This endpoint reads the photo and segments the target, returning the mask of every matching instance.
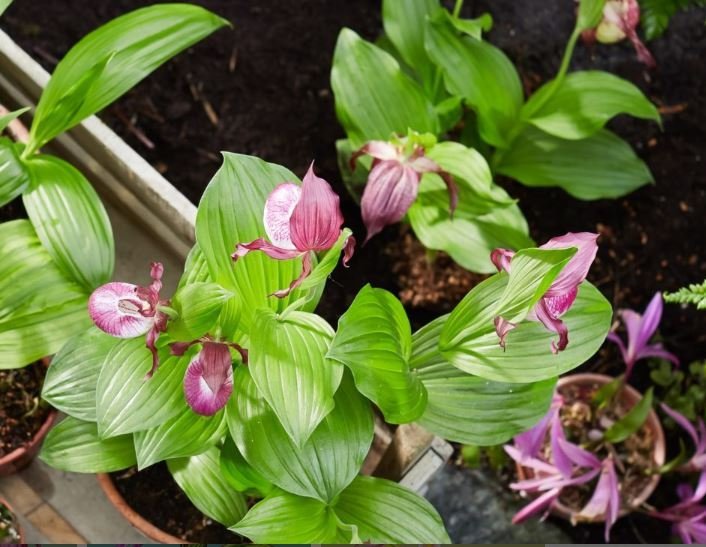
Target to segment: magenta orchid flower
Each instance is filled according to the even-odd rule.
[[[672,523],[673,529],[685,544],[706,544],[706,506],[700,503],[706,494],[706,472],[702,472],[695,490],[688,484],[680,484],[677,488],[677,494],[680,500],[677,504],[664,510],[651,512],[650,516]]]
[[[640,9],[638,0],[608,0],[604,6],[602,20],[596,28],[584,32],[584,40],[591,42],[595,40],[605,44],[617,43],[627,37],[635,48],[638,59],[647,66],[651,68],[656,65],[654,58],[637,34],[637,28],[640,21]]]
[[[626,380],[630,375],[634,365],[638,360],[650,357],[659,357],[670,361],[676,365],[680,365],[677,357],[663,348],[660,343],[652,344],[648,343],[656,331],[662,316],[663,302],[661,294],[656,293],[645,310],[644,314],[640,314],[632,310],[621,310],[619,313],[626,328],[628,341],[627,346],[615,332],[608,333],[608,339],[618,345],[626,366]]]
[[[334,192],[328,182],[313,173],[313,161],[300,186],[296,184],[287,182],[278,185],[270,194],[265,204],[263,222],[269,241],[261,238],[249,243],[239,243],[232,257],[234,261],[253,251],[258,250],[277,260],[287,260],[303,256],[301,274],[285,289],[275,291],[274,296],[283,298],[302,283],[312,270],[312,253],[328,250],[336,243],[342,232],[343,217],[340,209],[339,198]],[[345,241],[343,263],[345,267],[354,252],[355,239],[351,236]]]
[[[695,452],[688,462],[679,467],[683,471],[690,472],[699,471],[706,472],[706,425],[703,419],[699,417],[697,423],[697,428],[682,414],[671,408],[662,402],[660,405],[663,411],[675,421],[680,427],[684,429],[693,441],[695,448]]]
[[[608,457],[602,462],[600,476],[592,497],[582,509],[575,517],[575,521],[586,520],[591,521],[598,517],[603,517],[605,521],[605,540],[609,543],[610,531],[619,516],[620,506],[620,498],[619,483],[614,463],[612,457]]]
[[[158,367],[158,358],[156,342],[161,332],[166,330],[168,315],[159,308],[169,305],[168,300],[160,300],[160,291],[162,287],[163,264],[154,261],[151,265],[151,283],[147,288],[128,283],[118,282],[111,282],[97,288],[91,295],[88,302],[88,311],[95,325],[104,332],[118,338],[134,338],[146,334],[146,345],[153,355],[153,365],[147,376],[150,377]]]
[[[424,146],[413,144],[410,152],[406,142],[396,145],[383,141],[371,141],[352,154],[350,161],[351,170],[355,170],[357,159],[364,154],[373,157],[372,165],[361,200],[361,213],[367,232],[365,242],[378,233],[386,226],[400,221],[416,199],[421,178],[424,173],[436,173],[442,178],[448,189],[451,215],[455,211],[458,199],[458,191],[451,175],[445,171],[435,162],[424,155]]]
[[[545,328],[560,335],[558,342],[551,341],[551,349],[554,354],[565,349],[569,342],[567,326],[560,319],[572,306],[577,296],[579,286],[585,279],[597,253],[597,242],[598,234],[584,232],[567,234],[553,238],[539,248],[542,249],[562,249],[576,247],[577,251],[554,281],[547,291],[527,316],[528,320],[541,322]],[[496,249],[491,254],[491,260],[498,270],[510,272],[512,259],[515,253],[506,249]],[[516,325],[499,316],[495,320],[496,332],[500,340],[500,346],[505,348],[505,340],[507,335]]]

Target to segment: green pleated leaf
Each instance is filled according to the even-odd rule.
[[[68,52],[57,66],[39,101],[31,131],[31,147],[36,149],[55,136],[102,109],[122,95],[170,58],[229,22],[198,6],[186,4],[161,4],[136,10],[119,17],[98,28],[83,38]]]
[[[43,444],[40,455],[40,459],[53,468],[65,471],[84,473],[105,473],[125,469],[135,464],[136,460],[131,435],[122,435],[107,439],[101,439],[98,433],[96,424],[71,417],[67,417],[52,429],[47,436]]]
[[[172,459],[167,462],[169,470],[180,488],[184,491],[191,501],[202,513],[226,526],[231,526],[241,520],[247,511],[246,501],[243,495],[230,487],[223,477],[220,471],[220,450],[216,447],[212,447],[199,455],[186,458]]]
[[[69,338],[87,329],[90,325],[90,319],[86,310],[88,296],[82,288],[62,274],[40,242],[30,222],[26,220],[18,220],[0,224],[0,239],[3,243],[0,249],[0,369],[16,368],[24,366],[44,357],[56,353]]]
[[[415,71],[428,95],[432,98],[436,70],[425,51],[424,42],[424,35],[427,17],[440,9],[439,0],[409,0],[402,2],[395,0],[383,0],[382,7],[382,15],[385,34],[406,64]]]
[[[205,257],[198,244],[195,244],[192,248],[187,256],[184,268],[184,272],[179,282],[177,291],[190,284],[202,282],[201,283],[211,282],[211,280],[208,269],[208,265],[206,261]]]
[[[227,432],[227,425],[225,419],[225,412],[222,410],[212,416],[202,416],[192,411],[190,407],[185,407],[180,413],[157,426],[153,428],[141,431],[137,431],[133,434],[138,469],[144,469],[155,463],[172,458],[180,458],[198,455],[204,452],[219,442]]]
[[[107,355],[99,376],[96,390],[98,430],[103,438],[149,429],[159,425],[183,411],[186,405],[182,388],[183,378],[190,359],[190,352],[181,358],[172,356],[161,360],[159,367],[151,378],[145,378],[152,367],[152,353],[145,347],[145,338],[140,337],[121,341]]]
[[[93,326],[84,332],[76,335],[67,342],[52,360],[43,384],[42,397],[54,407],[73,417],[87,421],[97,422],[96,405],[96,387],[100,371],[107,355],[120,341]]]
[[[463,298],[450,314],[445,324],[440,337],[440,346],[445,356],[447,351],[453,353],[460,347],[471,347],[475,339],[486,334],[495,335],[494,321],[497,316],[501,316],[509,322],[521,322],[548,289],[553,281],[576,251],[575,248],[547,250],[543,249],[524,249],[516,253],[512,261],[512,269],[509,275],[503,272],[497,274],[479,284]]]
[[[405,423],[413,421],[421,415],[426,405],[426,391],[417,377],[410,372],[409,361],[411,350],[411,328],[405,310],[397,298],[389,292],[366,285],[358,294],[349,308],[339,320],[338,328],[327,357],[345,365],[351,370],[358,390],[378,405],[388,423]]]
[[[417,543],[451,543],[440,516],[431,504],[419,495],[391,481],[367,476],[358,476],[341,494],[334,507],[337,516],[345,523],[357,526],[361,542],[372,543],[412,544]]]
[[[277,491],[252,507],[243,519],[230,529],[235,532],[247,537],[255,544],[271,543],[308,544],[339,544],[360,543],[355,527],[347,526],[340,522],[334,511],[323,502],[309,498],[305,498],[282,491]]]
[[[489,43],[469,37],[460,36],[451,21],[451,17],[445,10],[441,10],[426,27],[425,42],[426,49],[431,59],[442,69],[446,87],[451,94],[462,96],[477,115],[479,131],[484,140],[494,146],[503,147],[507,145],[507,136],[519,115],[523,100],[522,86],[518,75],[512,63],[502,51]]]
[[[301,290],[315,289],[318,288],[322,290],[326,281],[338,264],[343,249],[347,241],[352,236],[352,232],[349,228],[344,228],[336,243],[324,254],[307,278],[300,285]],[[320,299],[320,291],[311,294],[317,294]]]
[[[288,492],[325,501],[333,500],[353,479],[359,471],[371,445],[373,436],[373,421],[369,403],[357,392],[351,378],[345,375],[335,396],[335,407],[324,419],[301,449],[296,447],[263,397],[259,394],[247,367],[236,367],[233,392],[238,396],[231,397],[226,410],[229,428],[239,450],[250,465],[269,481]]]
[[[232,437],[227,436],[221,450],[220,461],[221,472],[226,481],[236,490],[250,496],[259,497],[264,497],[272,491],[273,485],[268,481],[249,464],[242,455],[233,441]]]
[[[90,291],[109,281],[113,275],[115,249],[111,225],[106,211],[96,192],[82,174],[67,162],[53,156],[41,155],[33,158],[25,164],[31,176],[31,189],[23,194],[23,201],[30,219],[41,241],[62,271]]]
[[[29,176],[26,171],[19,158],[19,146],[7,137],[0,137],[0,207],[10,202],[22,193],[28,186],[30,181]]]
[[[362,39],[352,30],[344,28],[339,35],[335,50],[331,75],[331,86],[335,96],[336,111],[338,118],[354,147],[358,147],[368,140],[377,139],[388,140],[393,133],[406,135],[409,128],[421,133],[439,133],[439,123],[432,104],[426,97],[421,87],[401,70],[398,62],[389,54],[378,47]]]
[[[620,197],[646,184],[653,182],[653,178],[646,164],[637,156],[628,143],[609,131],[604,129],[598,131],[588,138],[579,140],[564,140],[532,127],[528,127],[513,143],[512,147],[502,156],[496,168],[497,172],[513,178],[530,187],[560,187],[574,197],[585,200]]]
[[[552,378],[539,382],[521,384],[492,381],[465,373],[447,361],[441,354],[438,348],[439,335],[447,316],[443,316],[428,324],[414,334],[412,356],[410,364],[428,392],[428,402],[424,413],[417,421],[426,429],[451,441],[480,446],[493,446],[503,443],[537,423],[547,413],[557,380]]]
[[[265,202],[270,192],[278,185],[284,182],[300,183],[298,178],[288,170],[278,165],[268,163],[254,157],[228,153],[223,153],[224,163],[206,188],[199,205],[196,224],[196,238],[207,262],[211,280],[238,295],[242,304],[241,328],[245,333],[249,332],[255,310],[268,307],[278,312],[283,311],[289,303],[305,295],[310,296],[310,291],[294,290],[288,297],[280,299],[270,295],[279,289],[286,288],[301,272],[301,259],[285,260],[275,260],[266,256],[264,252],[252,252],[235,262],[230,258],[238,243],[247,243],[266,235],[262,218]],[[319,298],[311,298],[305,307],[306,311],[314,310]]]
[[[327,322],[314,314],[295,311],[286,315],[286,319],[279,318],[271,309],[261,309],[256,313],[249,345],[249,369],[253,380],[259,391],[273,410],[285,430],[295,444],[301,447],[323,419],[334,407],[334,395],[341,381],[343,367],[326,359],[326,354],[333,335],[333,330]]]
[[[548,331],[538,322],[524,321],[506,335],[506,349],[499,347],[497,335],[492,327],[470,340],[446,348],[444,338],[448,322],[441,334],[443,354],[453,365],[466,372],[493,381],[525,383],[546,380],[567,372],[586,362],[601,346],[609,330],[612,318],[612,310],[609,303],[596,288],[587,281],[580,286],[577,298],[571,308],[561,319],[568,328],[569,342],[567,348],[555,355],[551,353],[551,341],[556,339],[556,334]],[[479,301],[486,300],[491,291],[497,291],[497,286],[480,284]]]
[[[523,116],[531,123],[547,133],[565,139],[583,139],[594,134],[616,115],[625,113],[635,117],[660,122],[660,116],[657,109],[633,83],[606,72],[598,71],[578,71],[567,75],[559,88],[553,91],[554,81],[549,82],[540,88],[529,100],[523,108]],[[548,93],[552,96],[547,100]]]
[[[196,282],[187,285],[175,294],[171,305],[178,312],[178,317],[174,320],[169,322],[168,331],[171,338],[177,341],[183,341],[187,342],[195,340],[212,331],[218,319],[225,301],[234,295],[215,283]]]
[[[493,18],[489,13],[485,13],[478,17],[471,19],[465,19],[458,17],[452,17],[451,20],[452,25],[458,30],[477,40],[482,40],[482,32],[488,32],[492,29],[493,23]]]

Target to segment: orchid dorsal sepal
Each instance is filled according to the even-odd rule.
[[[449,196],[449,211],[452,216],[458,204],[458,188],[452,176],[433,160],[426,156],[426,150],[436,145],[436,138],[429,134],[420,134],[410,131],[407,137],[394,139],[390,141],[369,141],[351,155],[350,162],[351,170],[355,170],[358,158],[365,155],[373,158],[371,169],[361,199],[361,212],[367,232],[365,242],[378,233],[386,226],[401,221],[416,199],[422,177],[426,172],[438,175],[446,185]]]
[[[276,187],[269,195],[264,207],[263,222],[268,239],[260,238],[248,243],[238,243],[231,257],[235,261],[253,251],[261,251],[276,260],[287,260],[302,257],[302,272],[288,287],[275,291],[271,296],[284,298],[301,285],[312,272],[314,253],[331,250],[341,238],[343,218],[340,208],[340,201],[328,182],[314,174],[312,162],[300,186],[291,182],[284,182]],[[344,255],[343,262],[346,266],[354,251],[355,239],[349,236],[343,242]]]
[[[152,376],[158,367],[159,361],[156,345],[159,335],[166,330],[169,317],[161,308],[169,308],[169,301],[159,299],[162,286],[163,264],[154,261],[151,265],[150,275],[152,279],[150,285],[146,287],[120,282],[111,282],[99,287],[91,294],[88,304],[89,315],[98,328],[114,337],[123,338],[134,338],[146,334],[146,345],[152,354],[153,362],[152,368],[147,374],[148,378]]]

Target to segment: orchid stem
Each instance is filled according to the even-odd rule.
[[[454,18],[458,18],[462,9],[464,0],[456,0],[452,14]]]

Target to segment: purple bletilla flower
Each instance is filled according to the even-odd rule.
[[[168,315],[160,310],[160,306],[168,306],[168,300],[160,300],[159,294],[162,287],[163,264],[155,262],[151,264],[151,283],[147,288],[128,283],[113,282],[100,286],[91,294],[88,304],[88,311],[95,325],[106,333],[119,338],[133,338],[146,334],[146,345],[153,355],[153,365],[147,376],[151,377],[158,365],[156,342],[161,332],[166,330]]]
[[[689,461],[680,466],[680,470],[688,472],[701,471],[706,471],[706,425],[703,419],[699,417],[697,423],[697,428],[683,415],[662,402],[660,405],[663,411],[675,421],[680,427],[684,429],[693,441],[695,448],[695,452]]]
[[[233,391],[233,369],[230,348],[238,351],[244,364],[248,362],[248,352],[236,343],[217,342],[207,336],[187,343],[180,342],[171,344],[171,353],[178,356],[183,355],[190,346],[197,343],[202,344],[201,350],[192,358],[187,368],[184,379],[184,392],[187,403],[194,412],[206,416],[212,416],[226,405]]]
[[[577,297],[579,285],[585,280],[591,265],[595,258],[597,251],[597,242],[598,234],[583,232],[578,233],[569,233],[549,240],[539,249],[563,249],[576,247],[577,251],[554,281],[547,291],[527,316],[528,320],[541,322],[547,329],[558,334],[559,342],[552,341],[551,349],[554,354],[565,349],[568,343],[568,330],[565,324],[559,318],[568,311]],[[498,270],[510,272],[512,259],[515,253],[506,249],[496,249],[491,254],[491,259]],[[497,316],[495,322],[496,332],[500,339],[500,346],[504,348],[506,335],[517,325]]]
[[[658,357],[668,360],[677,365],[679,361],[677,357],[663,348],[660,343],[652,344],[648,343],[656,331],[661,319],[663,307],[663,301],[660,293],[656,293],[645,310],[644,314],[640,314],[632,310],[621,310],[619,313],[626,328],[628,341],[627,346],[615,332],[608,333],[608,339],[618,345],[626,366],[626,380],[630,375],[634,365],[638,360],[649,357]]]
[[[612,44],[628,38],[635,48],[639,60],[647,66],[651,68],[656,65],[654,58],[639,37],[637,33],[637,28],[640,21],[640,9],[638,0],[608,0],[604,6],[602,20],[596,28],[588,30],[583,33],[584,40],[588,42],[598,41],[605,44]]]
[[[675,505],[664,510],[651,512],[650,516],[673,523],[673,530],[685,544],[706,544],[706,506],[700,503],[706,494],[706,471],[701,473],[695,490],[687,483],[680,484],[677,488],[677,494],[680,501]]]
[[[403,139],[398,146],[384,141],[371,141],[352,154],[350,161],[351,170],[355,170],[357,159],[364,154],[373,157],[372,165],[361,200],[362,218],[367,230],[365,242],[378,233],[386,226],[400,221],[416,199],[421,178],[424,173],[436,173],[442,178],[448,189],[451,215],[456,209],[458,198],[458,191],[451,175],[432,160],[425,156],[423,146],[414,143],[411,147]]]
[[[593,494],[590,500],[574,518],[575,521],[587,520],[591,521],[598,517],[603,517],[605,521],[605,540],[609,543],[610,532],[611,528],[618,518],[620,509],[620,495],[618,478],[612,457],[608,457],[601,463],[601,471],[599,479]]]
[[[261,238],[249,243],[239,243],[232,257],[234,261],[253,251],[258,250],[277,260],[287,260],[302,256],[302,273],[287,288],[274,292],[274,296],[283,298],[302,283],[312,270],[312,253],[328,250],[334,245],[340,236],[343,220],[338,197],[333,191],[329,183],[313,174],[313,161],[304,178],[301,186],[286,182],[279,185],[271,192],[265,204],[263,221],[269,241]],[[345,241],[343,263],[345,267],[354,252],[355,239],[351,236]]]

